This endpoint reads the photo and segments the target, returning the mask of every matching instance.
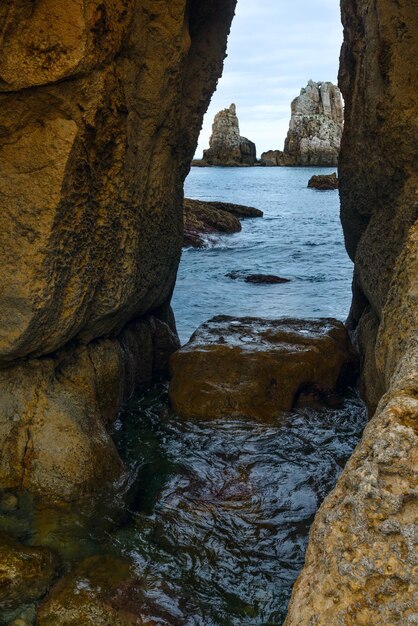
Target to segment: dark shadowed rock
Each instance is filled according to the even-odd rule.
[[[249,283],[262,284],[281,284],[285,283],[290,282],[289,279],[283,278],[275,275],[261,274],[251,274],[245,277],[245,282]]]
[[[239,232],[242,228],[239,219],[257,217],[263,217],[263,212],[252,207],[220,202],[205,202],[197,200],[188,199],[184,199],[183,207],[184,225],[184,246],[197,247],[203,247],[205,244],[205,236]]]
[[[225,276],[234,280],[241,279],[248,283],[263,284],[281,284],[289,282],[291,280],[284,278],[274,275],[264,274],[247,274],[239,270],[228,272]]]
[[[330,392],[346,382],[348,373],[355,370],[356,358],[345,328],[341,322],[333,319],[303,320],[292,319],[270,320],[255,318],[234,318],[227,316],[218,316],[202,325],[194,334],[188,344],[173,354],[170,360],[171,380],[169,390],[170,402],[175,412],[186,418],[210,418],[246,416],[256,419],[270,419],[278,415],[280,411],[292,409],[300,394],[312,390],[318,394]]]
[[[336,174],[333,173],[329,175],[316,175],[312,176],[308,182],[308,187],[313,188],[319,190],[334,190],[339,188],[339,182]]]
[[[57,564],[57,560],[53,552],[47,548],[26,546],[1,533],[0,538],[0,618],[3,610],[15,608],[38,599],[45,594],[54,577]]]

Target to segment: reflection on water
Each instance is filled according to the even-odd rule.
[[[320,411],[308,408],[285,414],[274,423],[262,424],[246,420],[203,422],[181,421],[167,410],[165,389],[158,386],[141,399],[131,402],[118,426],[117,442],[134,474],[138,488],[132,497],[131,510],[132,521],[116,532],[112,539],[113,546],[132,557],[144,577],[144,616],[155,615],[158,624],[216,626],[279,624],[283,621],[291,587],[302,566],[310,526],[319,504],[332,487],[358,439],[365,422],[365,413],[361,403],[352,393],[338,410],[325,408]]]

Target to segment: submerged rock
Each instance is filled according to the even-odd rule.
[[[312,176],[308,182],[308,188],[314,188],[320,190],[334,190],[339,188],[339,182],[336,173],[333,173],[328,175],[316,175]]]
[[[108,555],[90,557],[86,559],[71,572],[65,576],[53,587],[48,596],[40,606],[38,610],[37,621],[38,626],[57,626],[61,625],[86,626],[126,626],[144,623],[128,612],[113,607],[112,600],[114,596],[123,585],[134,577],[132,565],[129,560]]]
[[[312,389],[319,394],[329,392],[344,385],[356,368],[356,357],[343,324],[335,319],[301,320],[293,319],[269,320],[254,318],[234,318],[226,316],[217,316],[204,324],[195,332],[188,344],[173,354],[170,360],[171,380],[169,390],[169,396],[172,407],[180,416],[188,418],[211,418],[245,416],[257,419],[270,419],[281,411],[291,409],[297,401],[300,394]]]
[[[210,141],[210,148],[204,151],[203,156],[203,162],[208,165],[232,166],[249,165],[254,165],[256,161],[256,147],[254,143],[248,139],[240,135],[239,122],[236,113],[236,108],[235,104],[231,104],[229,108],[223,110],[217,113],[214,119]]]
[[[241,279],[248,283],[263,284],[283,284],[289,282],[291,280],[274,275],[266,274],[247,274],[238,270],[229,272],[225,276],[234,280]]]
[[[242,228],[238,218],[263,217],[263,212],[255,208],[230,203],[216,202],[204,202],[199,200],[185,199],[183,204],[184,226],[184,246],[201,247],[205,245],[204,235],[239,232]]]
[[[283,151],[277,150],[272,150],[265,152],[261,155],[261,164],[270,166],[303,165],[310,165],[333,166],[337,165],[343,128],[344,114],[342,97],[339,88],[330,82],[315,82],[310,80],[305,88],[301,89],[300,95],[291,102],[291,117],[288,131]]]
[[[249,283],[262,284],[283,284],[289,282],[289,279],[283,278],[275,275],[261,274],[250,274],[245,277],[245,282]]]
[[[38,599],[46,593],[55,575],[57,560],[53,552],[46,547],[32,547],[23,545],[0,532],[0,616],[2,610],[15,608]]]

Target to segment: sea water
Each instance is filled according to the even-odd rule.
[[[339,215],[339,191],[320,191],[307,188],[308,181],[313,174],[331,174],[336,168],[253,167],[247,168],[194,167],[185,182],[185,196],[202,200],[216,200],[253,206],[264,211],[264,218],[242,220],[242,232],[208,239],[207,247],[203,249],[188,248],[183,251],[173,302],[179,333],[182,341],[187,341],[194,330],[203,322],[217,314],[274,318],[285,316],[302,317],[335,317],[343,321],[348,315],[351,297],[352,263],[346,252]],[[290,283],[270,285],[246,283],[242,280],[233,280],[225,275],[236,270],[246,273],[260,273],[273,274],[289,279]]]

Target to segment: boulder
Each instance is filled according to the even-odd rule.
[[[205,240],[204,235],[209,235],[225,233],[234,233],[241,231],[241,225],[238,218],[260,217],[264,214],[260,210],[250,207],[230,203],[216,202],[205,202],[198,200],[184,199],[183,205],[184,227],[184,246],[201,247],[205,246]]]
[[[223,110],[217,113],[214,119],[210,141],[210,148],[204,151],[203,156],[203,162],[209,165],[228,166],[233,166],[254,165],[256,161],[256,147],[254,143],[248,139],[240,135],[239,122],[237,117],[235,104],[231,104],[229,108]]]
[[[45,594],[53,580],[57,566],[57,560],[53,552],[47,548],[26,546],[1,533],[0,538],[0,616],[3,610],[17,608],[21,605],[37,600]]]
[[[356,357],[343,324],[333,319],[303,320],[292,319],[270,320],[255,318],[236,318],[225,316],[217,316],[204,324],[195,332],[188,344],[173,354],[170,360],[171,379],[169,389],[169,396],[172,408],[179,416],[187,418],[211,418],[247,416],[256,419],[271,419],[283,411],[291,409],[297,402],[300,394],[310,390],[324,394],[343,386],[356,367]]]
[[[319,190],[333,190],[338,189],[339,184],[337,176],[335,173],[328,175],[316,175],[312,176],[308,182],[308,188],[313,188]]]

